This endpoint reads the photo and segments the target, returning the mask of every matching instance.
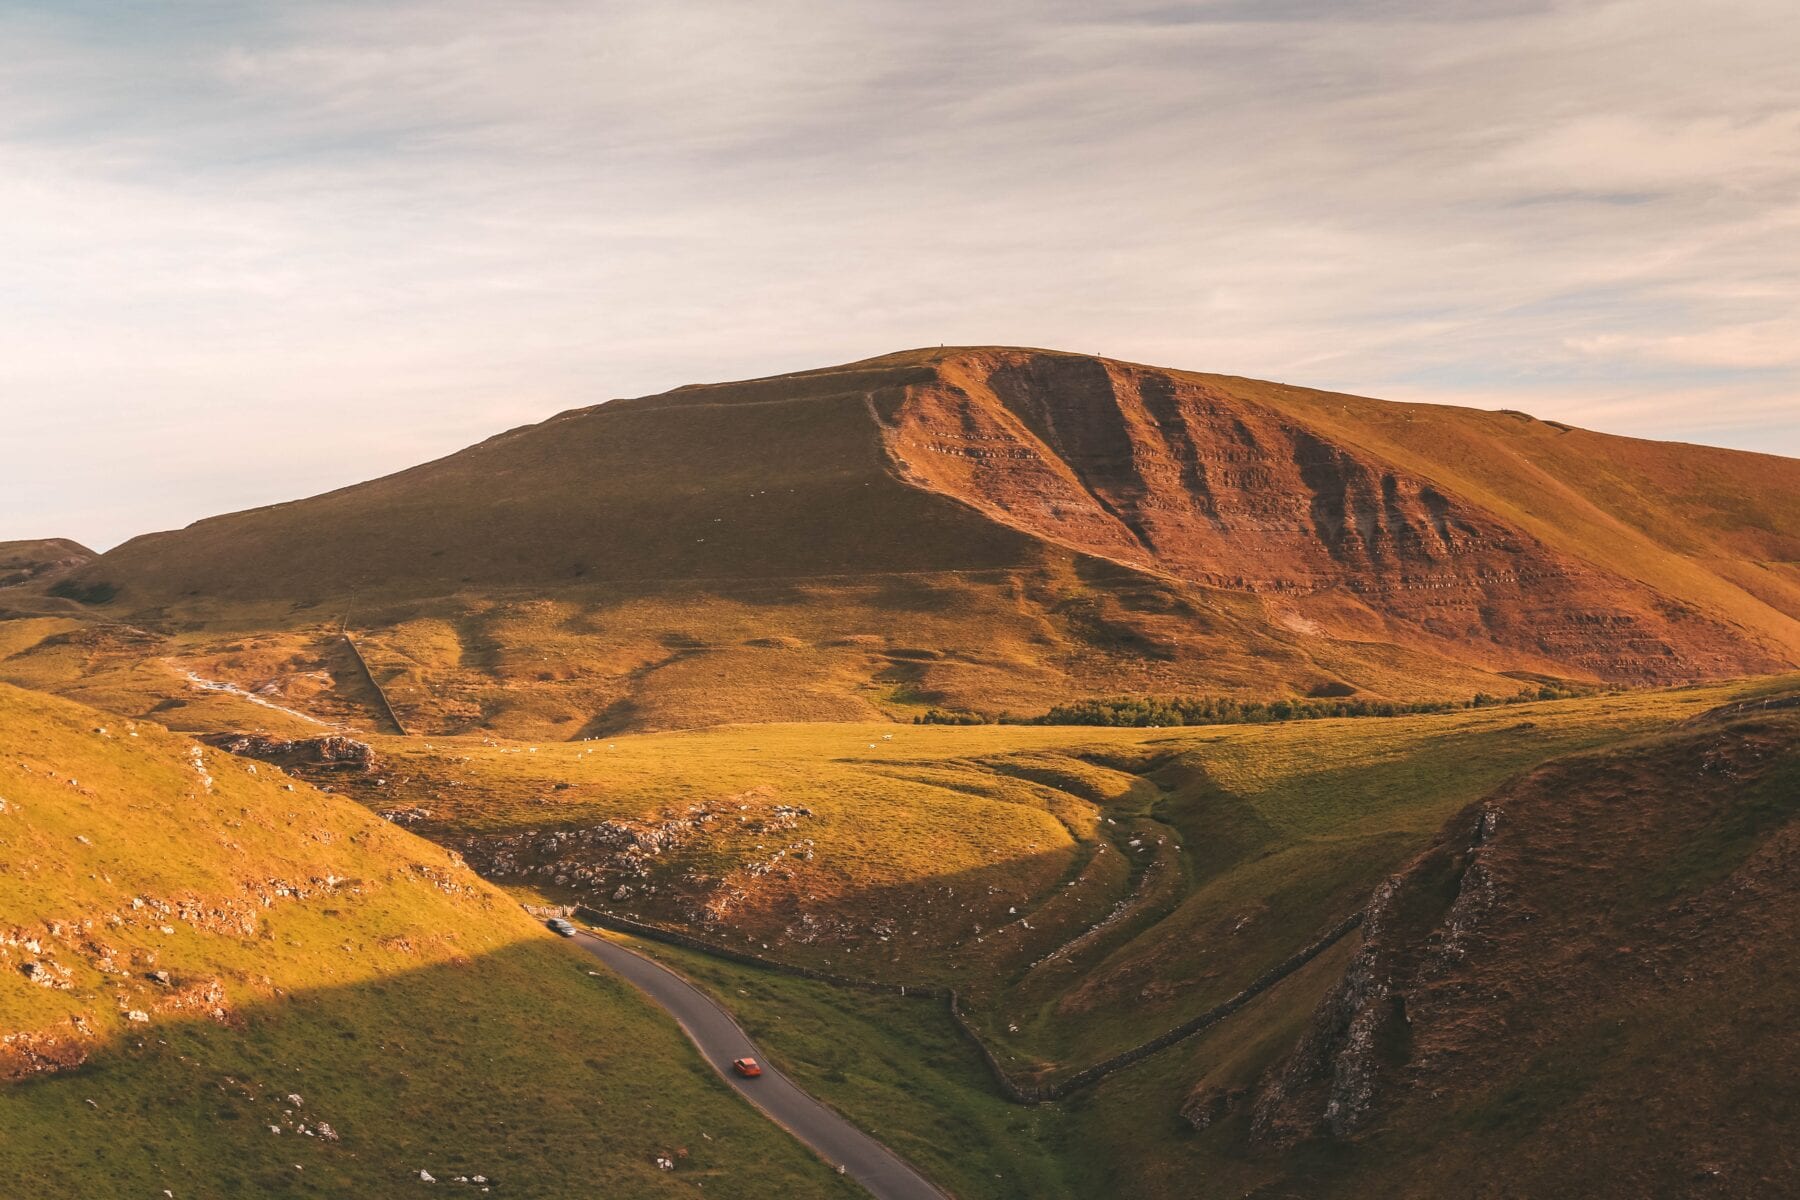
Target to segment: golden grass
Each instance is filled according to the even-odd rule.
[[[937,480],[893,440],[961,436],[900,419],[924,391],[961,383],[1006,422],[981,379],[995,364],[1080,361],[1050,352],[965,348],[907,352],[838,368],[614,402],[504,434],[446,459],[318,498],[225,516],[131,542],[77,573],[77,581],[118,583],[122,595],[90,615],[138,621],[168,641],[157,653],[211,660],[244,638],[275,637],[298,659],[323,660],[330,631],[347,616],[411,726],[441,734],[484,728],[512,737],[545,738],[770,719],[836,721],[910,715],[930,705],[1023,713],[1091,694],[1217,691],[1266,697],[1349,683],[1370,696],[1447,699],[1508,689],[1507,670],[1587,678],[1610,661],[1621,678],[1695,678],[1771,668],[1800,656],[1800,468],[1792,460],[1606,437],[1499,413],[1376,401],[1222,376],[1161,372],[1262,422],[1273,442],[1254,451],[1275,463],[1290,427],[1354,450],[1370,480],[1392,467],[1455,498],[1485,529],[1481,575],[1503,577],[1516,558],[1562,589],[1549,611],[1535,611],[1533,590],[1490,592],[1463,579],[1450,603],[1410,594],[1409,569],[1312,588],[1320,550],[1285,516],[1263,541],[1238,536],[1181,564],[1058,524],[1043,496],[957,493],[957,470],[988,459],[939,454],[951,475]],[[0,678],[69,690],[77,677],[114,676],[83,696],[138,714],[171,697],[164,681],[128,677],[130,658],[39,654],[16,633],[0,651]],[[342,679],[308,708],[327,719],[375,725],[355,679]],[[1622,614],[1642,630],[1627,652],[1585,623]],[[1235,450],[1209,443],[1194,461],[1231,479]],[[1091,506],[1067,463],[1048,455],[1033,478],[1054,476]],[[235,682],[292,677],[303,664],[270,659]],[[1199,517],[1169,535],[1211,547],[1216,533]],[[1292,585],[1255,592],[1229,580],[1297,573]],[[1103,513],[1086,524],[1125,536]]]
[[[672,1026],[622,983],[590,977],[585,962],[440,848],[395,828],[352,803],[146,724],[0,686],[0,1165],[13,1190],[60,1195],[394,1194],[425,1168],[440,1178],[483,1172],[518,1195],[590,1195],[596,1173],[635,1195],[682,1194],[698,1179],[710,1194],[847,1195],[845,1185],[726,1090]],[[654,1167],[653,1154],[690,1150],[673,1176]]]
[[[773,724],[602,738],[580,743],[517,743],[483,738],[378,738],[382,781],[344,782],[367,804],[429,809],[422,832],[449,842],[680,816],[698,804],[743,805],[756,818],[780,803],[810,810],[790,832],[740,833],[730,820],[652,859],[650,875],[615,903],[610,888],[528,876],[503,881],[533,893],[695,928],[792,962],[903,981],[951,982],[968,994],[988,1035],[1017,1069],[1061,1073],[1102,1057],[1209,1008],[1362,904],[1372,887],[1430,839],[1447,816],[1513,774],[1558,755],[1648,734],[1756,687],[1730,684],[1414,716],[1181,729]],[[1032,965],[1124,904],[1128,910],[1060,964]],[[740,892],[716,927],[695,915],[721,881]],[[764,876],[744,869],[802,841],[813,857],[787,856]]]

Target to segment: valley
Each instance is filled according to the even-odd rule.
[[[135,539],[100,556],[59,538],[0,548],[0,1167],[48,1194],[393,1195],[428,1182],[528,1195],[855,1195],[858,1185],[743,1101],[758,1081],[720,1078],[721,1046],[753,1044],[800,1106],[877,1170],[962,1197],[1310,1197],[1603,1194],[1613,1172],[1637,1194],[1775,1195],[1800,1175],[1780,1130],[1796,1103],[1780,1008],[1788,987],[1800,618],[1800,465],[1789,459],[1611,437],[1514,414],[1391,403],[1045,350],[947,348],[581,408],[380,480]],[[649,973],[718,1037],[695,1044],[617,971],[627,949],[670,967],[724,1011]],[[551,913],[590,927],[568,946],[541,927]],[[1257,723],[1175,724],[1249,707]]]
[[[1792,0],[1256,3],[482,3],[84,1],[0,6],[0,1200],[1793,1200],[1800,1186],[1800,91]]]

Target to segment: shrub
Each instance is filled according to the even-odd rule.
[[[1124,697],[1082,700],[1056,705],[1042,716],[1020,722],[1039,725],[1080,725],[1126,727],[1155,727],[1191,725],[1275,723],[1296,720],[1354,717],[1389,717],[1523,703],[1544,699],[1565,699],[1592,694],[1599,689],[1559,685],[1546,685],[1501,698],[1483,691],[1462,702],[1448,700],[1405,702],[1363,699],[1307,699],[1241,700],[1229,697]]]
[[[966,710],[952,710],[933,707],[923,714],[914,717],[914,724],[959,725],[963,726],[988,724],[990,720],[982,714]]]
[[[49,590],[49,594],[90,606],[103,605],[117,597],[119,591],[116,586],[104,581],[97,581],[86,583],[65,579],[52,586]]]

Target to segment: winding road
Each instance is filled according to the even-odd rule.
[[[732,1086],[763,1113],[881,1200],[949,1200],[948,1196],[899,1157],[831,1109],[811,1097],[771,1065],[726,1010],[677,973],[613,941],[582,931],[574,939],[581,948],[593,954],[673,1016],[707,1061]],[[759,1078],[745,1079],[732,1072],[731,1062],[742,1057],[755,1057],[765,1070]]]

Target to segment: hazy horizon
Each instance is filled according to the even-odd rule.
[[[1162,4],[685,4],[193,3],[167,8],[0,2],[0,213],[8,278],[0,296],[0,406],[13,452],[0,494],[0,538],[71,537],[97,548],[220,513],[305,496],[398,470],[564,409],[677,386],[819,367],[923,344],[1024,344],[1396,399],[1513,409],[1608,432],[1800,456],[1800,93],[1775,0],[1730,0],[1698,11],[1672,2],[1444,4],[1415,1]]]

